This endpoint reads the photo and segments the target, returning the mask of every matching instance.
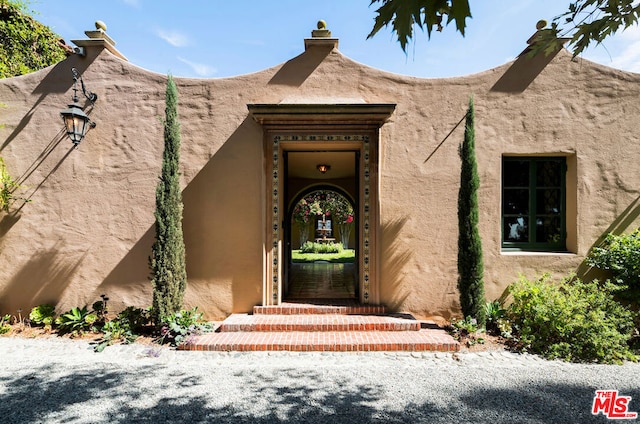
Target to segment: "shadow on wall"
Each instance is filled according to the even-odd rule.
[[[260,128],[251,120],[247,118],[198,173],[183,191],[183,230],[185,243],[188,280],[196,282],[192,288],[199,293],[212,292],[220,282],[232,285],[232,298],[226,302],[226,311],[213,310],[205,304],[193,305],[215,316],[232,310],[248,310],[261,301],[262,275],[262,148]],[[155,238],[155,225],[152,224],[96,289],[96,295],[107,293],[111,298],[151,305],[151,293],[149,259]],[[224,305],[225,300],[216,298],[216,293],[210,293],[211,299]],[[199,295],[198,299],[207,303],[206,297]],[[149,212],[149,221],[153,221],[153,211]],[[210,281],[210,289],[202,286]],[[226,296],[221,292],[220,297]]]
[[[151,225],[144,234],[127,253],[118,264],[107,276],[97,288],[94,293],[93,298],[96,298],[102,294],[107,294],[114,302],[115,309],[122,309],[127,306],[145,307],[150,306],[152,302],[150,278],[149,259],[151,252],[151,248],[155,238],[155,225]],[[122,301],[124,305],[118,305],[118,301]]]
[[[457,122],[449,132],[443,139],[435,148],[424,161],[423,163],[427,163],[435,154],[440,148],[449,138],[453,133],[467,117],[467,113],[464,113],[464,114],[461,119]]]
[[[89,55],[85,58],[81,58],[76,55],[72,55],[54,66],[33,91],[32,94],[41,94],[33,104],[32,108],[28,111],[0,147],[0,152],[14,140],[24,129],[30,122],[36,110],[41,102],[49,95],[53,93],[64,93],[70,90],[73,84],[73,76],[71,70],[75,66],[81,76],[95,59],[100,50],[95,49],[89,49],[93,54]],[[86,104],[81,105],[85,107],[89,102],[81,96],[81,101],[85,100]],[[65,104],[61,104],[60,109],[64,108]],[[71,104],[71,95],[68,101]],[[62,120],[60,120],[60,125],[62,128]]]
[[[0,221],[0,241],[4,237],[13,226],[20,220],[21,216],[18,212],[12,212],[2,217]]]
[[[16,126],[12,133],[10,134],[0,147],[0,152],[6,148],[24,129],[30,122],[37,107],[42,101],[46,97],[46,93],[43,93],[35,102],[31,109],[29,110]]]
[[[66,137],[66,133],[63,127],[45,147],[42,152],[38,155],[21,176],[15,180],[18,185],[18,190],[25,185],[31,189],[29,193],[24,197],[14,197],[14,202],[22,202],[20,206],[16,209],[8,216],[4,217],[0,223],[0,237],[4,236],[20,217],[20,213],[26,204],[45,183],[51,175],[53,175],[67,158],[75,149],[72,145],[67,151],[49,171],[37,185],[30,181],[29,184],[26,184],[30,178],[44,163],[57,148]]]
[[[262,130],[251,118],[247,117],[183,191],[184,217],[183,225],[187,257],[187,273],[190,279],[210,281],[212,289],[221,283],[231,285],[230,292],[232,299],[216,299],[221,303],[227,303],[230,310],[225,312],[246,312],[262,301],[263,203],[263,185]]]
[[[296,57],[286,62],[272,78],[269,82],[270,85],[283,85],[295,87],[301,86],[307,79],[332,51],[332,47],[313,47]]]
[[[550,62],[556,57],[560,50],[554,52],[549,54],[540,53],[531,57],[528,49],[521,53],[513,63],[489,91],[508,93],[520,93],[524,92]]]
[[[45,95],[53,93],[64,93],[71,89],[74,83],[73,76],[71,69],[76,68],[79,74],[83,75],[84,71],[90,67],[102,50],[98,48],[90,48],[86,50],[86,56],[81,56],[74,54],[68,57],[64,60],[56,64],[46,76],[41,81],[32,93],[42,93]],[[78,97],[83,98],[81,92]],[[69,98],[71,100],[71,92]]]
[[[381,276],[380,282],[381,292],[381,297],[386,305],[393,311],[397,311],[405,301],[409,295],[407,289],[403,287],[403,270],[412,258],[412,252],[408,249],[399,240],[399,235],[407,222],[408,218],[404,217],[381,225]]]
[[[56,305],[84,259],[86,253],[78,257],[70,257],[66,254],[61,254],[58,245],[52,248],[35,253],[30,259],[14,276],[6,286],[4,292],[0,294],[0,310],[14,313],[19,308],[26,312],[35,306],[46,303]]]
[[[593,248],[602,245],[607,235],[611,233],[617,235],[621,235],[633,225],[640,216],[640,196],[638,196],[598,238],[590,248],[587,254],[590,253]],[[608,278],[608,275],[599,269],[591,267],[584,260],[579,266],[576,272],[577,277],[586,281],[590,281],[594,279],[600,279],[600,280]]]
[[[54,174],[62,164],[75,149],[72,145],[60,160],[56,163],[42,180],[35,187],[27,196],[24,201],[22,205],[18,208],[17,212],[20,212],[27,202],[31,200],[31,199],[39,189],[43,186],[50,176]],[[36,166],[31,172],[32,173],[37,167],[41,166],[42,162],[46,159],[46,155]],[[54,149],[59,143],[59,142],[54,145]],[[27,175],[30,176],[31,174]],[[22,182],[19,183],[22,184]]]
[[[2,239],[20,219],[22,210],[34,195],[57,170],[72,152],[75,148],[71,147],[48,172],[41,181],[36,184],[28,184],[29,189],[35,185],[25,197],[19,196],[14,197],[11,207],[11,212],[0,219],[0,239]],[[19,178],[15,179],[20,189],[32,175],[45,161],[65,137],[65,131],[60,131],[45,148],[42,152]],[[21,202],[20,206],[16,208],[13,205],[17,202]]]

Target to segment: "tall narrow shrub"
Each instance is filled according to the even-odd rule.
[[[156,323],[160,323],[163,318],[180,310],[182,306],[187,280],[185,258],[185,250],[182,227],[182,213],[183,207],[179,179],[180,139],[180,131],[177,113],[177,89],[171,75],[169,75],[166,90],[166,104],[164,126],[164,149],[161,176],[156,191],[156,205],[155,218],[156,238],[152,248],[152,255],[150,259],[153,291],[153,307]]]
[[[473,98],[470,97],[466,120],[464,140],[460,149],[461,167],[460,185],[458,199],[458,216],[459,226],[458,249],[458,286],[462,311],[465,317],[475,318],[480,326],[485,326],[484,306],[486,302],[485,298],[483,276],[483,264],[482,247],[478,227],[478,196],[479,180],[475,152],[475,134],[474,125],[475,115]]]

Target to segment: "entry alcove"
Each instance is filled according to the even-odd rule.
[[[263,305],[278,305],[282,303],[286,280],[287,246],[287,173],[285,156],[291,152],[356,152],[357,183],[355,188],[357,201],[357,249],[359,253],[357,263],[357,275],[358,301],[364,304],[379,304],[379,279],[377,249],[379,225],[378,172],[380,129],[395,110],[395,104],[369,104],[365,103],[335,104],[293,104],[248,104],[250,115],[263,127],[265,191],[264,208],[265,214],[263,288]]]

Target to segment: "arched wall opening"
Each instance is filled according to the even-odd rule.
[[[289,204],[287,217],[292,230],[288,232],[291,240],[287,240],[287,244],[292,250],[300,249],[305,241],[313,241],[321,237],[334,239],[342,244],[344,249],[355,248],[357,238],[353,230],[357,225],[358,218],[357,213],[357,204],[354,196],[341,187],[335,185],[317,184],[308,187],[295,195]],[[345,204],[344,206],[322,205],[322,196],[328,195],[336,197],[339,202]],[[325,221],[325,234],[321,233],[322,227],[317,223]],[[344,237],[348,231],[348,237]],[[323,221],[322,214],[325,217]]]

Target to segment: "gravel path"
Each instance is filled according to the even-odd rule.
[[[477,354],[467,353],[453,355],[433,353],[400,354],[368,353],[234,353],[188,352],[138,345],[109,347],[97,355],[87,342],[62,339],[0,338],[0,423],[63,423],[210,422],[275,423],[288,422],[337,423],[464,423],[573,423],[608,422],[603,415],[590,415],[596,389],[617,389],[621,395],[632,396],[629,410],[640,412],[640,363],[617,366],[573,364],[543,360],[531,355],[518,355],[502,352]]]

